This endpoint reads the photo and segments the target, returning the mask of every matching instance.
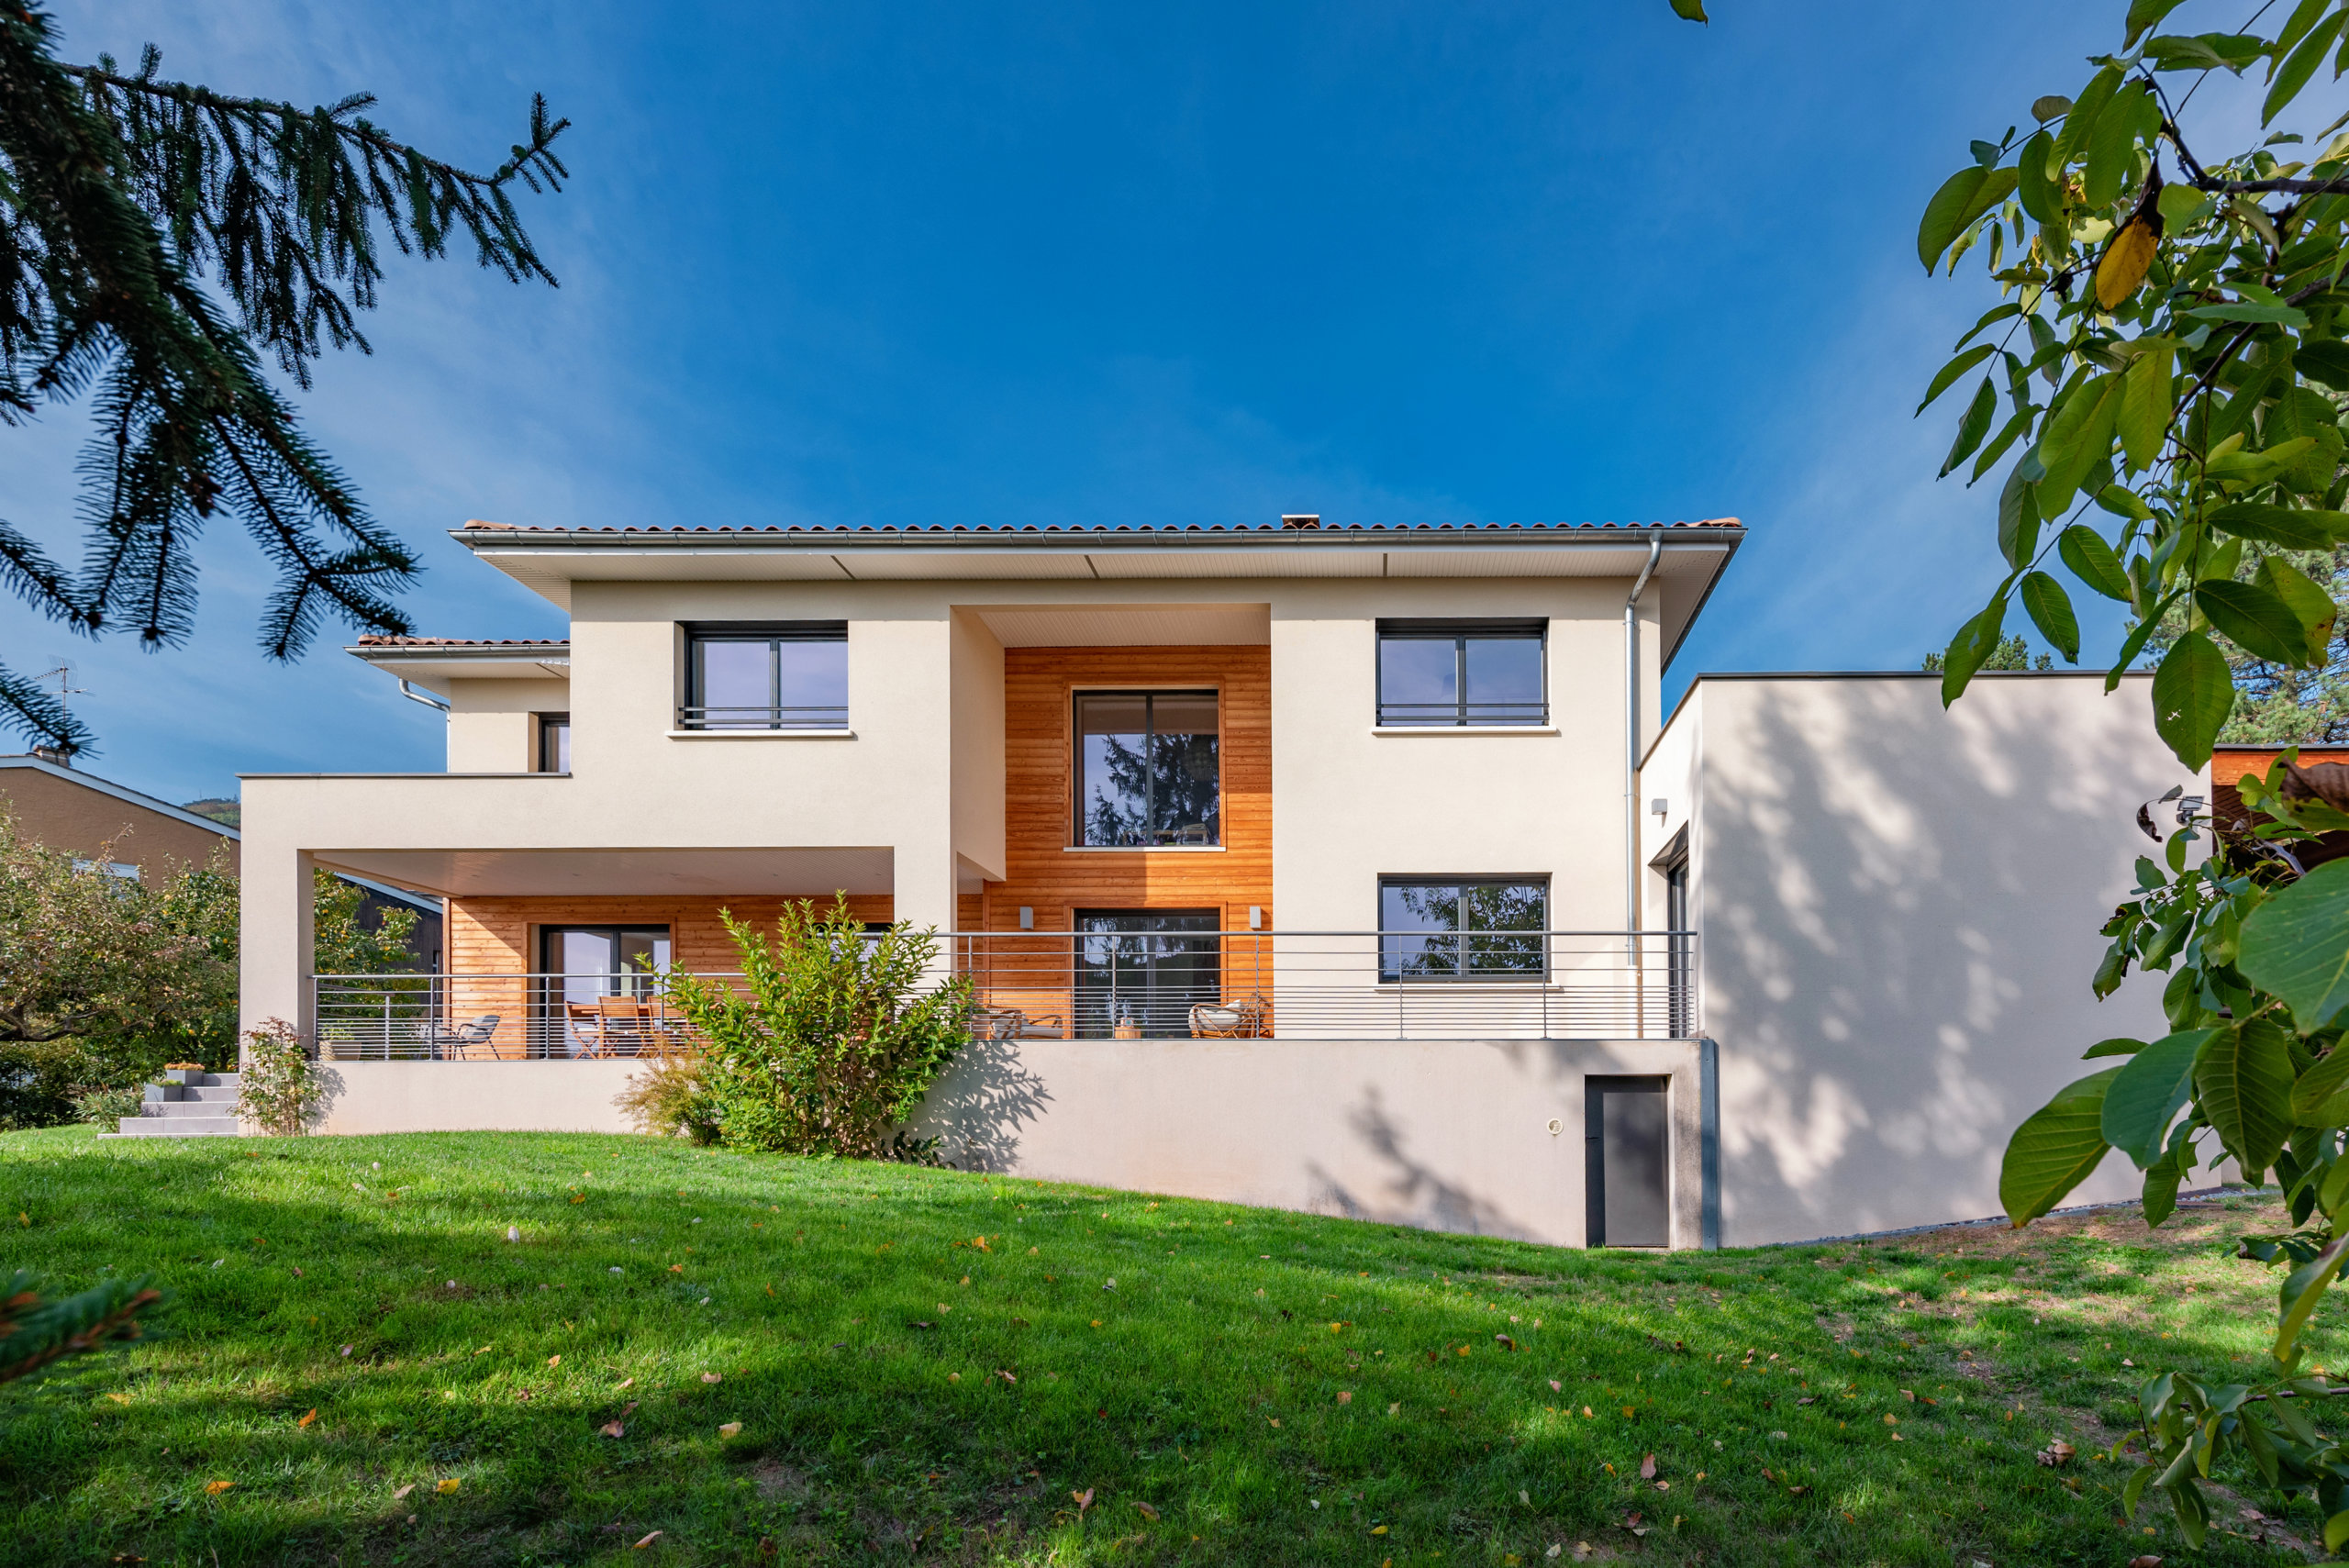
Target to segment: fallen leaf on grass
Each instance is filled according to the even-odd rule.
[[[207,1483],[205,1489],[206,1494],[216,1496],[231,1488],[236,1484],[229,1480],[215,1480]]]
[[[1147,1518],[1156,1522],[1160,1518],[1159,1510],[1148,1503],[1138,1501],[1135,1505],[1136,1509]]]
[[[129,1405],[132,1401],[132,1396],[127,1393],[116,1392],[111,1392],[105,1395],[107,1399],[120,1405]]]
[[[615,1439],[623,1438],[626,1429],[620,1420],[615,1419],[605,1424],[597,1429],[601,1434]]]
[[[443,1479],[437,1484],[436,1491],[442,1495],[452,1495],[460,1490],[461,1483],[458,1478],[451,1477]]]
[[[1095,1496],[1095,1489],[1088,1488],[1082,1493],[1072,1492],[1071,1496],[1078,1504],[1078,1514],[1081,1520],[1085,1512],[1092,1506]]]
[[[721,1424],[718,1429],[722,1439],[730,1439],[739,1435],[741,1431],[743,1423],[739,1420]]]
[[[2073,1445],[2059,1440],[2051,1443],[2048,1448],[2035,1455],[2037,1462],[2043,1466],[2055,1467],[2067,1463],[2075,1455],[2076,1451]]]
[[[633,1543],[633,1550],[643,1550],[648,1548],[665,1532],[656,1529]]]
[[[1340,1391],[1337,1396],[1337,1402],[1341,1406],[1350,1405],[1353,1396],[1351,1391]]]
[[[714,1385],[722,1382],[722,1373],[711,1372],[704,1372],[700,1376],[700,1380],[705,1384]]]
[[[1653,1481],[1657,1474],[1657,1462],[1654,1453],[1649,1452],[1642,1460],[1640,1470],[1640,1475],[1642,1480]]]
[[[403,1485],[396,1489],[393,1495],[395,1501],[404,1499],[415,1490],[416,1484],[411,1483]]]
[[[560,1353],[548,1358],[547,1365],[551,1368],[559,1365],[562,1360]]]
[[[317,1421],[318,1415],[317,1409],[314,1407],[296,1421],[297,1429],[306,1429]]]
[[[617,1385],[616,1391],[624,1390],[633,1385],[635,1379],[631,1375]]]

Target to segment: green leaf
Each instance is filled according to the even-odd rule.
[[[2301,342],[2294,356],[2294,367],[2304,376],[2339,391],[2349,392],[2349,345],[2330,339]]]
[[[2110,452],[2122,400],[2124,379],[2120,373],[2104,373],[2078,385],[2048,419],[2038,450],[2047,473],[2038,485],[2038,503],[2043,516],[2060,513],[2097,462]]]
[[[2095,530],[2083,524],[2072,524],[2058,538],[2058,553],[2063,562],[2083,583],[2100,595],[2125,604],[2131,603],[2132,595],[2128,576],[2108,545]]]
[[[2124,1069],[2113,1067],[2071,1084],[2024,1121],[2010,1139],[2002,1160],[1998,1195],[2011,1222],[2018,1228],[2048,1212],[2093,1172],[2110,1149],[2100,1131],[2102,1103],[2111,1083]]]
[[[2041,411],[2035,407],[2026,405],[2020,407],[1976,459],[1967,484],[1977,482],[2003,455],[2017,439],[2027,431]]]
[[[2188,307],[2177,313],[2183,316],[2217,322],[2253,323],[2273,323],[2303,328],[2308,324],[2305,313],[2290,306],[2264,304],[2251,301],[2232,301]]]
[[[2175,1213],[2177,1195],[2184,1174],[2174,1154],[2165,1153],[2145,1169],[2141,1192],[2141,1208],[2148,1228],[2157,1228]]]
[[[1998,543],[2010,567],[2019,568],[2035,555],[2036,534],[2041,520],[2037,495],[2025,476],[2028,462],[2021,462],[2011,471],[1999,496],[1998,521]]]
[[[2349,1003],[2349,859],[2325,862],[2273,895],[2244,921],[2236,966],[2253,984],[2277,996],[2291,1009],[2296,1028],[2304,1036],[2325,1025]]]
[[[2261,125],[2267,126],[2304,87],[2340,33],[2345,16],[2337,10],[2314,26],[2286,60],[2278,71],[2263,105]]]
[[[2018,156],[2018,194],[2024,211],[2033,221],[2043,224],[2054,221],[2063,206],[2063,191],[2048,174],[2047,161],[2055,145],[2054,138],[2043,128],[2028,139]]]
[[[2275,1162],[2293,1129],[2290,1099],[2294,1078],[2286,1029],[2264,1018],[2252,1018],[2232,1029],[2219,1031],[2203,1050],[2195,1070],[2195,1088],[2201,1112],[2250,1181],[2255,1184]]]
[[[1953,348],[1953,353],[1964,348],[1966,342],[1987,327],[2021,314],[2021,305],[2011,301],[1994,307],[1983,315],[1975,325]]]
[[[2160,456],[2172,415],[2174,341],[2165,338],[2147,337],[2137,339],[2142,350],[2123,373],[2121,400],[2116,426],[2130,471],[2136,472],[2151,467]]]
[[[1703,0],[1669,0],[1675,14],[1683,19],[1709,24],[1703,7]]]
[[[2186,633],[2174,643],[2154,673],[2153,695],[2156,732],[2188,768],[2198,771],[2207,763],[2216,738],[2232,706],[2234,693],[2227,661],[2205,634],[2196,629]]]
[[[1982,611],[1964,625],[1953,639],[1945,654],[1942,694],[1945,707],[1954,703],[1998,645],[2008,603],[2003,591]]]
[[[1915,412],[1918,416],[1961,376],[1997,351],[1996,345],[1985,343],[1965,351],[1951,361],[1934,377]]]
[[[2087,140],[2087,157],[2083,176],[2083,190],[2087,207],[2100,210],[2112,205],[2119,196],[2124,179],[2134,171],[2136,147],[2141,118],[2151,91],[2147,84],[2137,81],[2120,91],[2099,115]]]
[[[2282,600],[2308,630],[2307,665],[2320,667],[2329,659],[2330,645],[2337,624],[2338,607],[2328,593],[2300,571],[2280,557],[2271,555],[2263,559],[2253,579]]]
[[[2116,688],[2121,679],[2129,670],[2161,621],[2162,617],[2181,594],[2174,593],[2162,601],[2160,606],[2135,625],[2125,639],[2107,677],[2104,690],[2109,694]]]
[[[2200,584],[2194,591],[2194,603],[2213,627],[2243,650],[2266,662],[2298,667],[2308,662],[2308,629],[2280,597],[2255,584],[2228,581],[2212,581]]]
[[[2325,1520],[2323,1530],[2325,1551],[2337,1554],[2349,1540],[2349,1509],[2331,1516]]]
[[[2100,1128],[2102,1139],[2129,1156],[2141,1170],[2148,1169],[2163,1155],[2163,1140],[2177,1112],[2186,1106],[2193,1092],[2195,1067],[2201,1051],[2221,1030],[2207,1029],[2173,1033],[2154,1041],[2132,1056],[2107,1090],[2102,1103]]]
[[[2099,70],[2077,97],[2065,118],[2054,155],[2049,161],[2048,169],[2051,176],[2058,176],[2083,155],[2097,120],[2122,83],[2125,75],[2119,65],[2108,65]]]
[[[2012,168],[1988,169],[1976,165],[1958,172],[1944,182],[1929,203],[1920,225],[1918,242],[1920,256],[1930,274],[1943,252],[1974,223],[2013,192],[2018,175]]]
[[[2297,1124],[2304,1128],[2325,1128],[2349,1124],[2349,1051],[2337,1047],[2296,1081],[2290,1101]],[[2343,1159],[2335,1170],[2349,1173],[2349,1158]]]
[[[2344,441],[2339,423],[2340,413],[2330,398],[2306,386],[2285,386],[2263,421],[2262,439],[2270,454],[2283,464],[2281,476],[2289,488],[2301,494],[2322,494],[2341,467]],[[2313,444],[2298,457],[2285,462],[2284,451],[2302,439]]]
[[[2078,663],[2079,638],[2077,621],[2069,599],[2058,580],[2043,571],[2033,571],[2023,577],[2019,588],[2023,606],[2046,640],[2063,656],[2067,663]]]
[[[2145,1049],[2146,1042],[2125,1037],[2114,1037],[2098,1042],[2083,1053],[2083,1060],[2117,1055],[2128,1056],[2136,1054]]]
[[[2126,14],[2126,35],[2123,49],[2133,49],[2140,38],[2178,5],[2183,0],[2132,0]]]
[[[2289,508],[2266,503],[2234,502],[2211,509],[2204,517],[2210,526],[2229,534],[2296,550],[2329,550],[2349,535],[2349,514],[2305,508]]]
[[[1961,419],[1953,447],[1937,477],[1945,476],[1967,458],[1982,441],[1997,406],[1997,396],[1991,379],[1986,375]]]

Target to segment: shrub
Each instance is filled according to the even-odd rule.
[[[71,1097],[78,1120],[111,1129],[122,1118],[142,1115],[144,1085],[134,1084],[129,1086],[89,1088],[74,1094]]]
[[[248,1034],[240,1068],[238,1116],[273,1136],[296,1136],[307,1131],[322,1106],[324,1091],[317,1068],[292,1026],[273,1018]]]
[[[720,912],[739,954],[743,990],[674,971],[662,977],[666,999],[707,1041],[700,1075],[719,1138],[730,1147],[866,1158],[931,1159],[930,1145],[907,1140],[900,1127],[965,1041],[969,984],[960,976],[932,984],[936,938],[902,922],[872,935],[850,913],[844,898],[821,914],[811,902],[786,904],[772,939]]]
[[[624,1090],[613,1101],[640,1131],[656,1136],[684,1135],[701,1146],[716,1142],[719,1133],[715,1105],[711,1101],[701,1062],[689,1057],[667,1056],[651,1060],[643,1072],[630,1076]]]

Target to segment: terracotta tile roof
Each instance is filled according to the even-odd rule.
[[[1745,526],[1734,517],[1685,521],[1638,523],[1454,523],[1342,524],[1325,522],[1308,528],[1286,527],[1279,523],[1244,524],[1197,524],[1161,527],[1125,524],[983,526],[941,524],[873,527],[837,526],[686,527],[544,527],[468,520],[460,532],[493,530],[522,534],[707,535],[766,535],[827,538],[842,536],[1032,535],[1193,535],[1217,533],[1249,534],[1335,535],[1453,533],[1514,535],[1644,530],[1653,528],[1732,528]]]
[[[360,636],[355,646],[362,648],[466,649],[498,649],[503,648],[533,649],[567,646],[568,639],[477,639],[366,634]]]

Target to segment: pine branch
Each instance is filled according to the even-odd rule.
[[[61,697],[39,685],[34,680],[0,665],[0,725],[28,738],[37,746],[55,749],[69,756],[92,754],[95,751],[95,736],[69,710]]]
[[[162,1293],[140,1280],[106,1282],[72,1296],[44,1303],[37,1291],[35,1275],[18,1271],[0,1302],[0,1382],[18,1380],[61,1359],[95,1350],[110,1340],[141,1338],[140,1314],[162,1300]]]

